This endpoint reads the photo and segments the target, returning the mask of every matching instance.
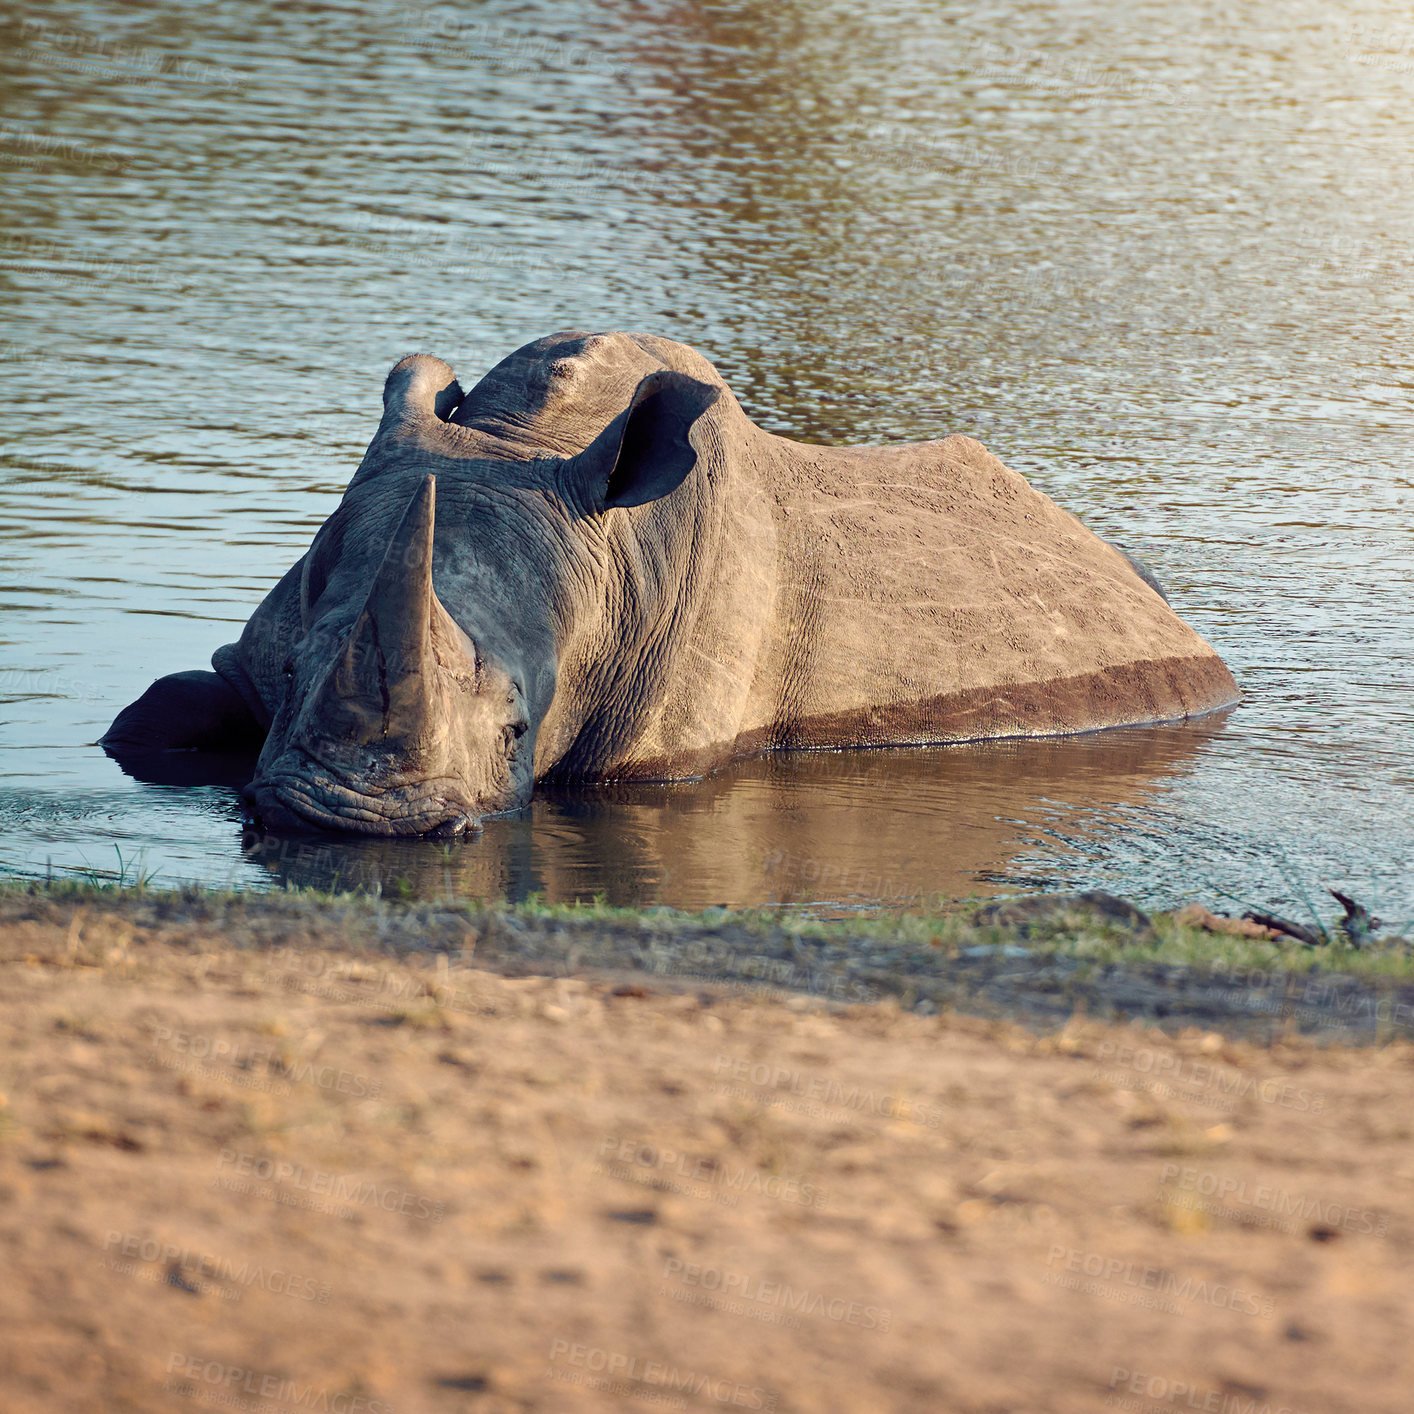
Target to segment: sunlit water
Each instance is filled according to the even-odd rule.
[[[0,536],[0,869],[33,873],[91,868],[250,886],[289,882],[700,906],[783,900],[893,909],[933,893],[1104,885],[1150,903],[1229,894],[1287,904],[1335,883],[1396,921],[1414,915],[1411,465],[1414,18],[1382,5],[1222,4],[1043,5],[577,4],[305,8],[223,0],[208,5],[55,5],[11,19],[0,64]],[[807,440],[890,442],[970,432],[1089,524],[1151,560],[1183,615],[1221,650],[1246,694],[1226,719],[1063,741],[782,758],[746,763],[703,784],[550,796],[463,846],[245,847],[233,790],[135,783],[89,743],[158,674],[208,664],[334,506],[376,423],[382,375],[406,351],[430,349],[470,379],[526,340],[563,327],[661,331],[706,352],[762,426]]]

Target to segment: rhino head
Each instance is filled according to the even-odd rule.
[[[379,834],[457,834],[482,814],[507,809],[528,798],[532,784],[531,760],[520,748],[531,723],[524,685],[479,649],[436,597],[432,579],[437,481],[427,474],[407,506],[350,629],[316,624],[283,665],[289,691],[263,748],[246,798],[270,827],[311,826]]]
[[[379,835],[450,837],[476,827],[480,818],[528,804],[535,780],[537,735],[553,703],[565,649],[593,636],[602,590],[606,516],[659,499],[679,486],[696,461],[687,428],[717,397],[717,390],[670,371],[641,378],[620,414],[578,455],[497,458],[446,421],[461,392],[441,361],[421,358],[391,374],[384,423],[339,510],[322,527],[297,574],[300,628],[282,665],[278,704],[244,799],[257,821],[275,831],[319,829]],[[258,641],[265,628],[253,619],[246,637]],[[439,474],[447,509],[439,526]]]

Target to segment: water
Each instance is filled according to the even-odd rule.
[[[11,18],[0,64],[0,537],[0,870],[109,870],[255,887],[281,881],[706,906],[783,899],[836,908],[905,908],[927,894],[1100,885],[1154,904],[1227,893],[1293,907],[1327,883],[1350,889],[1389,919],[1414,917],[1411,446],[1414,21],[1381,4],[997,4],[954,10],[903,0],[855,5],[590,3],[316,9],[219,0],[206,6],[57,4]],[[116,711],[161,673],[206,665],[332,510],[376,423],[382,377],[398,356],[420,347],[449,359],[466,382],[528,339],[562,328],[643,329],[681,338],[712,358],[760,425],[809,441],[908,441],[967,431],[1094,527],[1152,562],[1182,614],[1223,653],[1247,696],[1226,718],[1056,742],[804,756],[745,763],[702,785],[550,795],[466,845],[244,846],[234,790],[131,781],[92,744]]]

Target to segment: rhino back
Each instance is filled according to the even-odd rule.
[[[969,437],[895,448],[822,449],[791,444],[784,451],[775,498],[782,564],[777,623],[760,675],[756,722],[745,730],[764,745],[820,746],[943,741],[1070,732],[1180,718],[1232,703],[1239,695],[1230,674],[1212,648],[1132,569],[1126,558]]]

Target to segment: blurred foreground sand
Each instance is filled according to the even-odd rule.
[[[0,924],[0,1266],[0,1408],[13,1414],[229,1409],[377,1414],[464,1410],[689,1409],[1028,1411],[1401,1411],[1410,1407],[1414,1045],[1324,1050],[1303,1041],[1263,1048],[1192,1030],[1178,1037],[1078,1020],[1044,1038],[1007,1023],[756,997],[656,979],[501,977],[443,957],[434,968],[344,951],[240,948],[216,933],[133,924],[71,906]]]

